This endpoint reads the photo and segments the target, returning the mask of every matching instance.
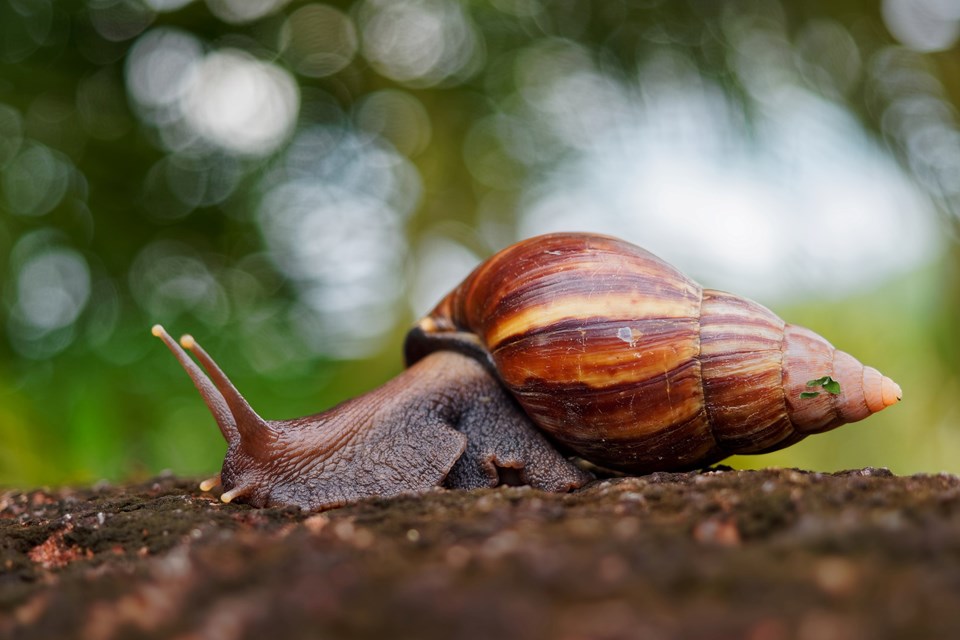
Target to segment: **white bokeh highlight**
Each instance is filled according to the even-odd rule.
[[[464,7],[458,3],[441,0],[367,0],[359,10],[364,55],[374,68],[383,75],[404,84],[420,87],[455,83],[464,79],[479,68],[483,58],[483,43],[482,36]]]
[[[678,84],[657,93],[655,100],[630,99],[628,94],[613,104],[630,105],[632,112],[612,115],[610,121],[620,123],[595,138],[591,146],[563,163],[527,192],[520,225],[520,236],[563,230],[595,231],[619,236],[649,249],[710,286],[769,301],[844,295],[920,265],[937,253],[935,214],[926,198],[846,111],[799,88],[783,89],[775,107],[756,114],[756,142],[746,138],[728,117],[731,112],[718,92]]]
[[[259,61],[242,52],[230,49],[211,53],[193,67],[192,74],[187,81],[188,87],[183,96],[182,110],[186,123],[208,140],[221,148],[244,154],[266,155],[275,150],[288,136],[295,121],[299,100],[298,88],[290,74],[276,65]]]
[[[960,4],[955,0],[883,0],[882,13],[886,26],[897,40],[914,50],[925,52],[942,51],[951,48],[960,36]]]
[[[259,60],[247,53],[229,48],[209,51],[198,38],[176,29],[163,27],[147,31],[132,47],[126,63],[127,88],[135,108],[147,123],[155,127],[164,146],[173,151],[198,151],[214,149],[240,155],[261,156],[270,154],[286,141],[292,132],[299,110],[299,90],[291,74],[275,64]]]
[[[388,146],[346,129],[319,126],[303,131],[296,137],[277,168],[263,180],[264,195],[258,207],[258,218],[272,261],[297,289],[298,304],[289,318],[291,326],[312,353],[337,358],[363,357],[381,350],[402,309],[407,249],[404,222],[420,201],[420,177],[407,159]]]
[[[80,253],[68,248],[58,247],[48,249],[29,258],[21,267],[17,277],[15,315],[38,332],[43,333],[66,327],[75,322],[87,303],[90,293],[90,273],[86,261]]]

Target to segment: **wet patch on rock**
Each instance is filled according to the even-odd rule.
[[[162,478],[143,485],[3,494],[0,498],[0,634],[23,638],[421,638],[696,638],[741,637],[779,639],[960,637],[960,479],[948,475],[897,477],[884,470],[865,469],[836,475],[784,470],[666,474],[598,481],[572,494],[548,494],[522,486],[470,492],[436,491],[425,495],[370,501],[321,513],[224,505],[183,479]]]

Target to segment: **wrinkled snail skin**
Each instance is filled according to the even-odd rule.
[[[736,295],[705,289],[645,250],[615,238],[586,234],[553,234],[519,242],[480,265],[417,326],[415,347],[408,345],[407,354],[429,353],[431,343],[448,350],[458,340],[465,342],[463,352],[481,352],[533,421],[555,441],[598,466],[636,473],[697,468],[736,454],[768,452],[866,416],[900,400],[900,387],[808,330],[785,322],[765,307]],[[829,375],[840,383],[842,393],[800,398],[808,381]]]
[[[566,460],[534,427],[502,387],[477,360],[452,351],[432,353],[383,386],[319,414],[291,420],[268,421],[258,417],[212,359],[191,336],[184,336],[179,345],[157,324],[152,332],[163,340],[194,381],[229,445],[220,476],[200,485],[206,491],[221,483],[225,503],[235,500],[259,507],[292,505],[307,509],[332,508],[367,497],[419,493],[438,486],[466,489],[497,486],[503,469],[516,469],[521,481],[547,490],[564,492],[581,486],[592,477]],[[200,369],[183,348],[191,352],[207,372]]]
[[[282,421],[264,421],[250,407],[208,354],[188,335],[178,344],[159,325],[153,328],[195,382],[229,446],[220,475],[201,484],[204,491],[222,483],[224,501],[238,500],[257,506],[295,505],[305,509],[331,508],[367,497],[423,492],[437,486],[453,488],[488,487],[515,480],[552,492],[577,489],[593,477],[566,459],[572,454],[598,467],[635,473],[699,468],[735,454],[768,452],[867,416],[900,400],[900,387],[807,329],[788,324],[759,304],[732,294],[705,289],[645,250],[614,238],[589,234],[553,234],[522,241],[487,259],[410,331],[404,346],[408,369],[381,387],[314,416]],[[802,398],[808,382],[828,376],[840,383],[841,393]]]

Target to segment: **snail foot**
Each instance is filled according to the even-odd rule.
[[[590,473],[579,468],[565,458],[532,424],[513,399],[497,386],[491,386],[484,389],[473,404],[463,413],[455,428],[466,436],[467,442],[466,448],[444,481],[444,487],[463,489],[527,484],[546,491],[563,492],[578,488],[594,478]]]

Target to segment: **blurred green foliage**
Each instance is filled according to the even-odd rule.
[[[842,228],[849,201],[827,223],[779,221],[788,229],[811,228],[828,244],[887,228],[871,251],[849,254],[865,275],[842,289],[817,291],[836,267],[808,259],[788,230],[772,251],[811,271],[802,297],[793,298],[794,281],[766,273],[778,314],[809,327],[900,382],[906,401],[891,411],[765,457],[735,459],[735,465],[797,465],[825,470],[873,464],[902,472],[960,470],[960,252],[956,239],[960,194],[960,57],[957,45],[960,13],[931,0],[809,2],[512,0],[371,0],[319,3],[278,0],[0,0],[0,484],[21,486],[142,476],[168,467],[184,475],[218,470],[224,444],[186,376],[148,331],[154,322],[197,337],[260,412],[273,418],[309,414],[382,383],[402,366],[399,346],[406,326],[477,260],[524,234],[562,224],[616,231],[625,221],[576,204],[554,217],[548,199],[572,200],[561,187],[584,166],[603,169],[590,190],[616,201],[634,163],[652,162],[632,145],[659,136],[667,150],[711,125],[720,139],[718,167],[726,163],[729,140],[776,155],[787,184],[794,151],[768,132],[780,114],[818,104],[808,138],[817,141],[817,119],[838,113],[866,133],[870,153],[888,159],[923,198],[927,211],[905,212],[901,229],[879,214]],[[679,220],[662,235],[660,249],[709,287],[744,252],[732,247],[713,262],[695,260],[707,247]],[[666,216],[638,212],[620,235],[646,245]],[[665,190],[665,199],[713,196],[681,162],[679,183]],[[825,150],[811,163],[849,168],[859,162]],[[912,228],[932,227],[939,239],[907,249]],[[853,196],[886,198],[885,185],[868,181]],[[793,204],[781,194],[767,199],[770,219]],[[742,292],[750,280],[741,275],[721,281]]]

